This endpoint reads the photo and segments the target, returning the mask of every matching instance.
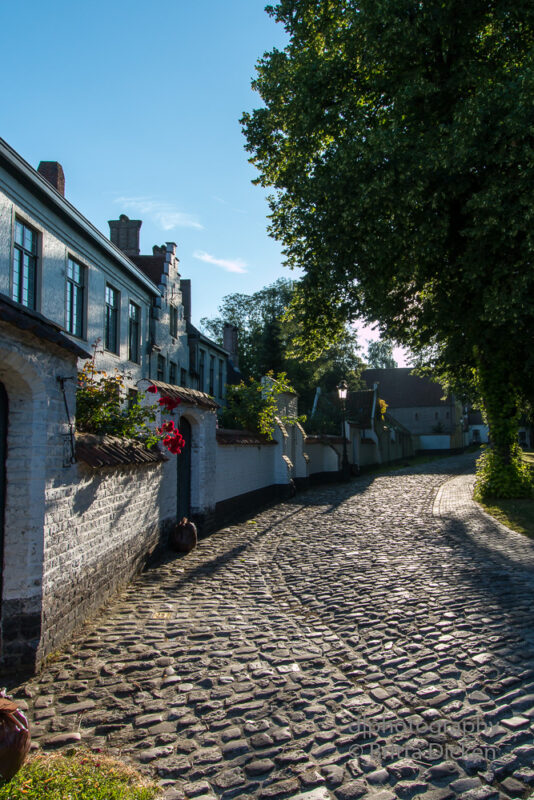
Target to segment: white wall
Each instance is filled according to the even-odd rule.
[[[316,473],[329,472],[333,472],[338,471],[341,467],[341,453],[332,445],[320,442],[314,442],[313,444],[307,443],[305,448],[309,458],[309,474],[312,475]]]
[[[424,450],[447,450],[451,448],[451,437],[448,435],[441,434],[443,435],[421,435],[418,437],[419,443],[419,449]]]
[[[215,501],[218,502],[275,484],[274,465],[277,447],[271,444],[259,445],[230,445],[217,443],[216,452],[216,466]]]

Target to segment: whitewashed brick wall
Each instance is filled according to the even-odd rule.
[[[275,476],[274,463],[278,448],[274,445],[235,445],[217,444],[216,453],[216,486],[215,497],[218,502],[275,484]]]
[[[341,466],[341,455],[333,445],[320,443],[316,443],[307,446],[307,451],[309,458],[309,472],[310,476],[317,473],[332,472],[338,471]]]
[[[143,567],[148,555],[155,550],[166,530],[174,522],[176,505],[176,467],[174,458],[165,464],[110,467],[96,470],[80,463],[58,476],[61,483],[49,478],[45,489],[46,509],[44,521],[43,608],[43,626],[40,651],[43,655],[52,650],[89,615],[103,605],[109,597]]]
[[[76,358],[61,348],[41,342],[34,337],[0,322],[0,380],[6,389],[9,407],[6,468],[6,492],[2,612],[2,652],[11,654],[14,660],[25,660],[38,646],[42,605],[42,574],[44,551],[45,484],[58,479],[61,485],[65,445],[69,433],[63,399],[56,377],[76,375]],[[74,380],[66,383],[69,408],[74,411]]]

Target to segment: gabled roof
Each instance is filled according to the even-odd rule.
[[[127,274],[152,295],[159,295],[159,291],[156,285],[117,247],[90,222],[37,171],[29,164],[12,148],[0,137],[0,166],[8,172],[21,184],[27,188],[40,200],[79,233],[82,237],[114,262],[118,269]]]
[[[229,351],[217,343],[207,337],[188,320],[186,320],[186,330],[188,337],[191,341],[198,341],[198,342],[214,349],[227,356],[229,355]]]
[[[156,255],[139,255],[131,256],[130,258],[143,273],[158,287],[161,282],[161,277],[164,273],[165,255],[161,254]]]
[[[158,387],[160,397],[167,397],[180,400],[187,404],[215,410],[221,406],[208,394],[194,389],[175,385],[156,380],[150,380],[143,378],[138,383],[145,380],[148,384]]]
[[[386,402],[389,408],[428,407],[451,405],[451,396],[443,399],[444,391],[440,384],[425,378],[412,374],[412,368],[368,369],[362,372],[362,377],[370,389],[378,382],[379,396]]]
[[[136,440],[112,436],[100,436],[84,433],[76,433],[76,458],[94,468],[100,468],[108,466],[116,466],[134,464],[154,464],[163,462],[169,459],[156,447],[149,449],[143,443]]]
[[[91,358],[91,353],[72,341],[63,331],[62,327],[44,317],[40,313],[27,308],[0,293],[0,320],[32,334],[38,338],[52,343],[66,350],[83,359]]]
[[[372,422],[374,392],[372,389],[350,392],[349,391],[346,402],[346,416],[349,421],[355,423],[362,428],[372,428]]]

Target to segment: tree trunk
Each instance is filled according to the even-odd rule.
[[[486,418],[488,424],[491,445],[499,457],[503,465],[511,464],[513,446],[517,443],[520,412],[517,401],[517,395],[512,379],[502,360],[497,357],[494,362],[490,365],[479,362],[478,375],[478,381]]]

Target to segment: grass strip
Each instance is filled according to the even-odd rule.
[[[31,756],[14,778],[8,782],[0,783],[0,800],[152,800],[160,795],[161,791],[160,787],[152,781],[148,780],[133,768],[109,756],[80,749],[75,749],[59,753],[41,753]]]
[[[481,507],[489,514],[497,520],[513,530],[534,539],[534,499],[530,498],[516,499],[501,499],[493,498],[485,503],[480,503]]]

